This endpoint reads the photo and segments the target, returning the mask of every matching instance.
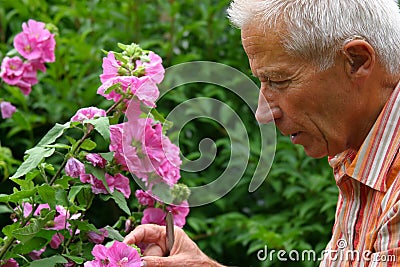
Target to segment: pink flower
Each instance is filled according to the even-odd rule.
[[[116,241],[115,241],[108,251],[108,257],[110,262],[110,266],[139,267],[141,266],[141,261],[140,256],[137,250],[122,242]]]
[[[93,166],[97,166],[101,168],[104,168],[107,163],[107,162],[100,154],[94,153],[89,153],[86,155],[86,159],[90,162],[91,162]]]
[[[152,224],[165,225],[165,220],[166,214],[162,209],[158,208],[148,207],[143,212],[143,218],[142,216],[141,224]]]
[[[33,260],[37,260],[41,259],[41,256],[46,249],[46,247],[43,248],[39,250],[35,250],[29,253],[30,258]]]
[[[142,190],[136,190],[135,195],[136,199],[137,198],[140,205],[148,206],[153,207],[155,203],[155,199],[149,194],[146,192]]]
[[[55,62],[55,57],[54,52],[56,43],[54,37],[45,27],[45,23],[32,20],[28,20],[28,24],[24,23],[22,24],[23,31],[15,36],[14,41],[14,46],[19,53],[28,60],[38,60],[42,62]]]
[[[108,252],[108,248],[102,245],[98,244],[96,245],[95,245],[92,251],[92,255],[96,258],[92,261],[89,261],[84,263],[84,266],[87,267],[105,267],[109,266]]]
[[[15,113],[16,109],[16,107],[9,102],[4,101],[0,103],[1,115],[3,119],[10,118]]]
[[[122,97],[122,95],[114,90],[110,93],[106,93],[107,89],[112,86],[119,83],[121,87],[122,92],[126,93],[129,95],[134,95],[145,104],[150,107],[154,107],[157,99],[159,95],[159,91],[156,85],[149,77],[145,76],[139,78],[135,76],[118,76],[107,79],[98,89],[96,93],[105,97],[106,99],[115,101],[115,102],[119,101]]]
[[[64,240],[64,236],[60,233],[55,233],[57,234],[54,234],[49,244],[51,248],[56,249],[57,249]]]
[[[71,119],[72,122],[77,121],[81,122],[99,117],[104,117],[106,116],[106,112],[104,110],[94,107],[90,107],[86,108],[83,108],[79,109],[76,113]]]
[[[109,189],[111,193],[113,193],[115,189],[121,192],[128,199],[131,193],[130,187],[129,180],[130,179],[119,173],[114,176],[111,175],[107,173],[105,175],[106,182]],[[91,174],[85,174],[80,176],[80,180],[85,183],[90,183],[92,186],[92,192],[95,194],[109,194],[108,190],[107,189],[102,181]]]
[[[170,141],[162,132],[162,125],[154,122],[152,118],[140,118],[140,104],[136,101],[131,101],[126,112],[128,121],[118,126],[118,135],[115,135],[112,139],[110,150],[119,152],[115,154],[118,162],[123,162],[124,166],[128,167],[129,171],[139,178],[143,180],[146,184],[151,186],[152,183],[162,181],[171,186],[175,184],[180,177],[180,169],[181,161],[179,157],[179,148]],[[150,175],[152,178],[149,184]]]
[[[17,267],[20,265],[13,259],[9,259],[6,261],[0,260],[0,266],[3,267]]]
[[[80,181],[83,183],[89,183],[93,180],[91,179],[98,179],[96,178],[91,174],[90,174],[83,173],[79,175]]]
[[[92,178],[89,183],[93,184],[92,185],[92,192],[95,194],[109,194],[103,182],[92,175],[91,178]],[[106,173],[105,175],[106,181],[106,182],[111,193],[115,192],[114,191],[114,177]]]
[[[71,233],[72,232],[70,228],[71,224],[67,221],[70,220],[74,220],[78,219],[81,215],[80,213],[76,214],[75,214],[71,216],[68,210],[61,206],[57,205],[56,208],[57,214],[54,219],[54,224],[52,227],[48,227],[48,229],[54,230],[58,230],[69,229]],[[50,243],[50,247],[56,250],[59,246],[64,240],[64,236],[59,232],[55,233],[57,234],[54,234]],[[80,233],[78,229],[76,233]]]
[[[165,71],[164,67],[162,65],[162,58],[158,55],[151,51],[148,56],[150,60],[150,62],[146,62],[136,61],[137,66],[144,66],[145,68],[145,75],[149,77],[154,83],[158,84],[163,80]]]
[[[131,193],[129,178],[128,178],[123,175],[119,173],[117,173],[114,177],[114,188],[121,192],[126,197],[124,198],[129,198],[129,197]]]
[[[18,82],[22,77],[24,70],[24,64],[22,60],[22,59],[17,56],[15,56],[11,58],[5,57],[1,65],[1,70],[0,74],[2,79],[8,84],[13,85],[17,84]]]
[[[80,175],[85,173],[85,168],[83,163],[78,160],[74,158],[69,158],[66,164],[65,169],[66,174],[71,177],[75,178],[80,177]]]
[[[118,267],[122,266],[129,267],[141,267],[141,261],[140,256],[137,250],[122,242],[115,241],[110,248],[108,248],[102,245],[96,244],[92,251],[92,255],[96,258],[92,261],[86,262],[84,264],[85,267]]]
[[[98,244],[100,244],[104,242],[105,237],[109,236],[108,235],[108,231],[106,229],[102,228],[98,230],[101,233],[97,233],[93,231],[90,231],[88,234],[88,240],[93,243]]]
[[[100,75],[100,79],[102,83],[104,83],[108,80],[117,76],[118,76],[118,71],[121,66],[120,62],[116,60],[114,54],[111,52],[109,52],[107,56],[103,58],[103,65],[102,63],[103,70],[103,74]]]
[[[123,150],[122,138],[123,134],[123,128],[124,124],[117,124],[115,125],[110,125],[110,141],[109,150],[113,152],[114,152],[114,158],[117,164],[119,164],[126,170],[127,170],[126,163]],[[130,152],[136,154],[136,152],[132,151]]]
[[[12,58],[5,57],[2,63],[1,68],[0,77],[8,84],[13,85],[19,87],[24,94],[27,95],[31,92],[31,86],[36,84],[38,82],[37,77],[37,73],[34,65],[30,63],[25,63],[18,57],[16,56]]]
[[[189,206],[187,201],[185,199],[180,205],[174,206],[169,206],[165,209],[167,209],[167,211],[171,211],[174,219],[174,224],[177,226],[182,228],[186,223],[186,218],[189,213]]]

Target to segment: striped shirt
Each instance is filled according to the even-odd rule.
[[[399,151],[400,143],[400,84],[398,84],[367,137],[358,151],[348,150],[328,160],[333,169],[336,182],[339,189],[339,195],[332,237],[323,255],[320,267],[329,266],[400,266],[400,155]]]

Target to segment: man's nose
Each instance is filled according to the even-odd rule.
[[[258,122],[264,124],[272,122],[282,116],[282,112],[278,105],[274,102],[272,101],[268,102],[268,101],[264,94],[263,94],[261,90],[259,94],[258,105],[255,116]]]

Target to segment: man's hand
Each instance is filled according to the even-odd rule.
[[[148,245],[148,246],[143,253],[143,259],[146,267],[173,267],[177,266],[186,267],[184,266],[192,267],[201,266],[218,267],[222,267],[222,266],[205,255],[197,246],[186,234],[183,230],[177,227],[174,228],[175,238],[175,242],[169,257],[162,257],[167,253],[166,242],[166,228],[163,226],[148,224],[140,225],[125,237],[124,242],[128,244],[137,244],[142,243]]]

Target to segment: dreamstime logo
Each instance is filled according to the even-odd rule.
[[[194,207],[204,205],[217,200],[230,192],[243,176],[249,161],[251,136],[257,133],[251,132],[249,128],[242,120],[239,115],[243,115],[244,105],[252,114],[245,115],[254,117],[257,106],[258,94],[259,90],[257,85],[245,74],[229,66],[214,62],[198,61],[179,64],[166,69],[164,81],[159,85],[161,99],[171,93],[179,87],[186,86],[195,83],[202,87],[206,84],[223,88],[240,99],[242,105],[233,107],[217,99],[205,97],[198,97],[186,100],[178,105],[166,116],[166,120],[173,122],[173,127],[168,131],[174,133],[178,136],[186,124],[196,119],[205,118],[214,121],[223,127],[230,141],[230,158],[222,174],[207,184],[189,188],[191,192],[189,200],[189,206]],[[274,123],[263,125],[258,124],[258,138],[260,143],[258,148],[259,154],[257,165],[248,188],[249,192],[255,191],[266,178],[272,164],[275,152],[276,140],[276,133]],[[200,157],[195,160],[190,160],[182,155],[183,163],[180,170],[187,172],[197,172],[205,170],[217,157],[217,146],[213,140],[207,138],[200,141],[199,146]],[[138,184],[143,187],[143,183],[133,175]],[[168,199],[160,199],[167,203]],[[251,131],[255,131],[253,125]],[[255,144],[251,144],[253,150]],[[178,145],[179,141],[174,143]]]
[[[329,262],[349,262],[347,261],[356,262],[396,262],[396,255],[389,255],[377,253],[374,253],[369,250],[360,251],[347,249],[348,245],[347,241],[344,239],[339,239],[337,242],[337,250],[328,249],[330,250],[324,250],[319,254],[314,250],[302,250],[304,251],[292,250],[288,251],[284,250],[275,250],[273,249],[269,250],[267,245],[264,246],[264,248],[259,250],[256,255],[259,261],[273,261],[276,259],[279,261],[284,262],[288,261],[295,262],[318,262],[323,260]]]

